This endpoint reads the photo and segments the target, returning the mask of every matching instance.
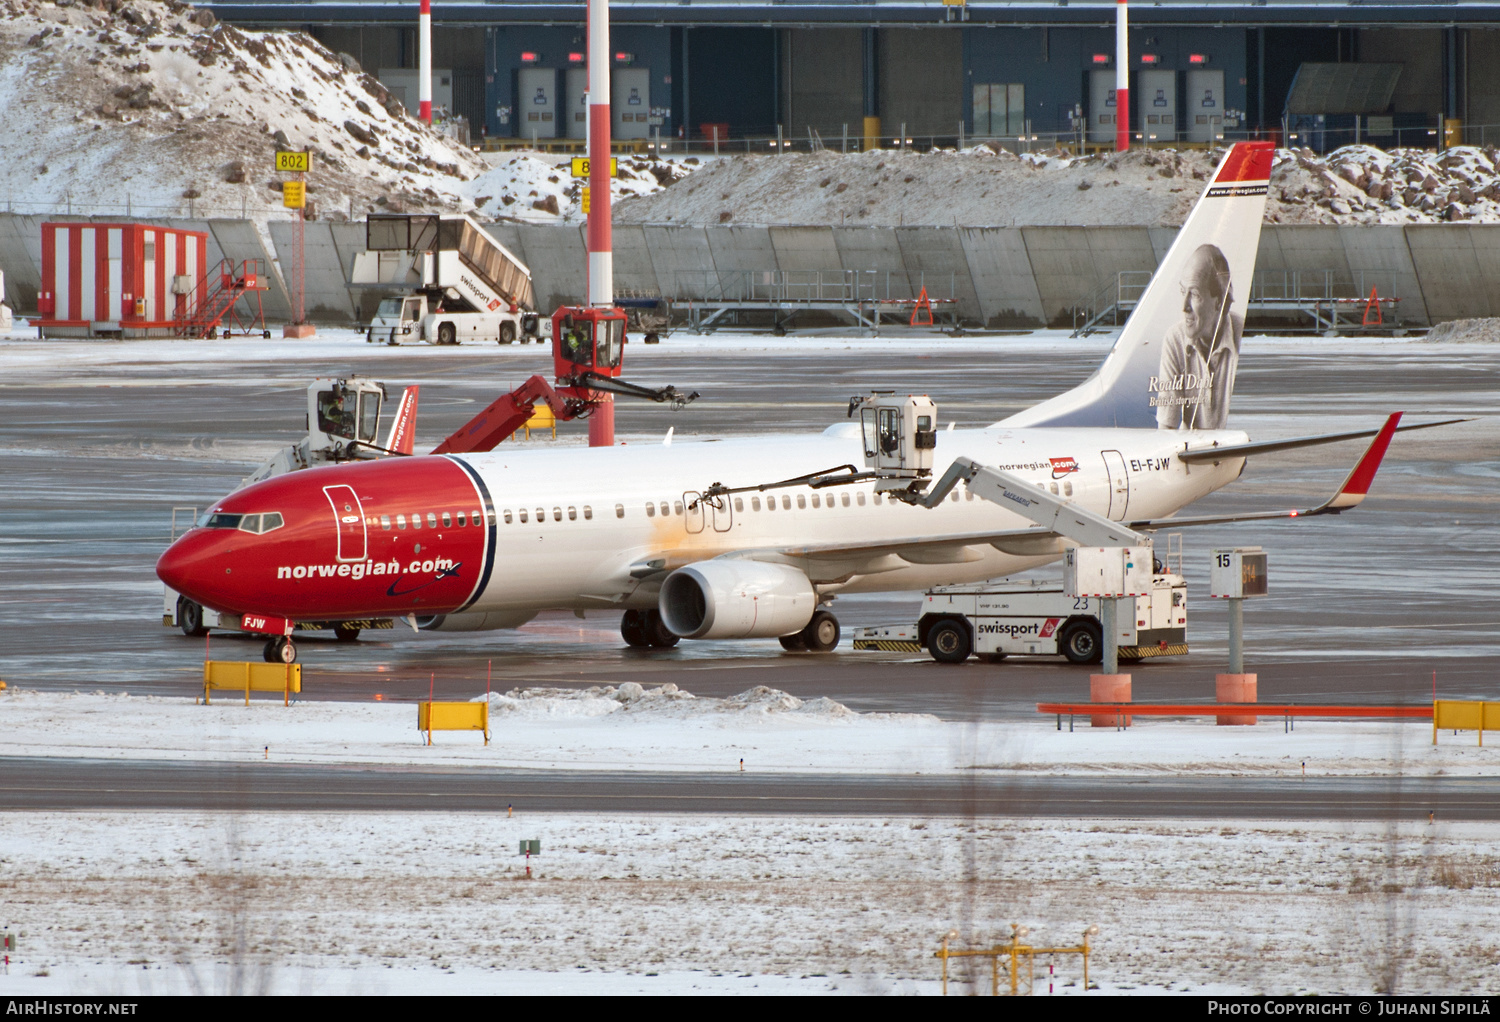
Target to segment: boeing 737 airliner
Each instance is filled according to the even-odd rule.
[[[156,572],[172,589],[273,636],[266,656],[290,661],[296,654],[287,638],[294,622],[395,616],[442,631],[515,628],[545,609],[623,610],[622,633],[632,646],[669,646],[681,638],[779,637],[789,649],[828,650],[838,641],[838,623],[823,606],[835,593],[904,590],[999,577],[1057,560],[1069,540],[960,488],[933,510],[893,501],[868,482],[821,489],[804,486],[699,501],[710,483],[759,483],[861,462],[863,448],[857,423],[839,423],[820,434],[541,452],[507,445],[491,453],[393,458],[312,469],[255,483],[224,498],[162,555]],[[1188,519],[1169,517],[1234,480],[1254,453],[1374,434],[1376,430],[1256,444],[1226,424],[1273,155],[1271,143],[1238,143],[1226,154],[1102,366],[1085,383],[991,427],[940,433],[934,474],[960,454],[1139,530],[1265,515]],[[1336,496],[1314,512],[1341,511],[1361,500],[1396,427],[1394,415]]]

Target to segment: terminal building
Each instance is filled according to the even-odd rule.
[[[931,0],[773,2],[628,0],[612,4],[612,121],[616,140],[721,138],[737,147],[782,136],[792,145],[857,146],[865,137],[889,144],[902,133],[915,145],[952,144],[962,137],[1113,142],[1114,2],[959,2]],[[1291,137],[1323,149],[1358,139],[1382,146],[1500,142],[1500,7],[1486,3],[1364,0],[1243,0],[1192,4],[1163,0],[1130,6],[1132,130],[1140,141],[1199,144],[1242,137]],[[583,140],[584,5],[507,0],[433,4],[433,103],[468,121],[471,139]],[[415,108],[417,2],[223,2],[209,5],[220,18],[242,27],[305,30],[335,51],[349,53]]]

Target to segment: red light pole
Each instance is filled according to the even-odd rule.
[[[432,102],[431,23],[430,0],[420,0],[418,50],[419,48],[419,79],[418,84],[419,106],[419,119],[430,126],[432,122]]]
[[[590,205],[587,216],[588,304],[597,307],[613,307],[611,211],[611,110],[609,13],[608,0],[587,0],[588,139],[589,174],[588,181]],[[614,407],[612,395],[594,392],[598,404],[589,419],[589,446],[614,446]]]
[[[1130,143],[1129,64],[1128,29],[1128,0],[1117,0],[1116,47],[1116,150],[1122,152],[1128,150]]]

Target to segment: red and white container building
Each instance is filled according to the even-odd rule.
[[[207,233],[164,227],[123,223],[67,222],[41,224],[42,280],[38,298],[39,326],[44,336],[108,336],[131,337],[169,336],[188,319],[206,272]]]

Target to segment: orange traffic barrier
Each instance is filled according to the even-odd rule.
[[[1218,716],[1234,712],[1283,717],[1289,730],[1296,717],[1386,719],[1434,719],[1433,706],[1328,705],[1203,703],[1195,704],[1158,704],[1102,703],[1037,703],[1037,712],[1057,715],[1059,731],[1062,714],[1070,716],[1070,731],[1074,715],[1103,715],[1108,719],[1121,719],[1127,716],[1159,716],[1163,717]]]

